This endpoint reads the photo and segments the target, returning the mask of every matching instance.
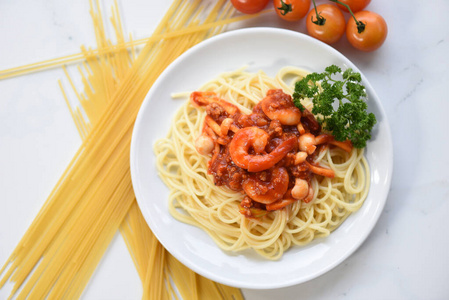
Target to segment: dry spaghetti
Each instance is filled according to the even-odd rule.
[[[81,107],[71,108],[71,113],[80,133],[83,143],[52,192],[36,218],[0,272],[1,276],[0,287],[9,279],[15,283],[10,295],[22,299],[28,298],[69,299],[79,298],[112,239],[120,227],[142,281],[144,299],[168,299],[176,297],[175,288],[186,299],[210,298],[241,299],[240,290],[215,283],[200,276],[183,266],[167,253],[148,228],[136,204],[129,171],[129,148],[133,124],[141,103],[152,84],[166,66],[188,48],[221,31],[223,25],[236,20],[231,18],[234,9],[225,1],[219,1],[207,12],[200,1],[185,2],[177,0],[172,5],[154,32],[154,38],[150,38],[137,55],[134,48],[128,50],[123,34],[116,4],[112,19],[117,35],[118,45],[114,49],[105,34],[101,13],[94,10],[100,4],[91,2],[91,6],[99,51],[92,55],[91,51],[83,48],[84,69],[80,68],[84,86],[83,94],[73,86]],[[189,284],[185,285],[186,278]]]

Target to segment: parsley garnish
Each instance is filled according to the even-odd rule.
[[[355,148],[365,148],[367,140],[371,138],[371,131],[376,121],[374,113],[367,113],[366,94],[365,88],[361,83],[361,75],[349,68],[343,72],[338,66],[332,65],[325,69],[324,73],[311,73],[295,84],[295,91],[293,94],[293,101],[298,108],[302,111],[305,109],[300,100],[306,98],[310,98],[313,103],[313,107],[312,112],[316,117],[323,129],[332,133],[336,140],[343,141],[350,139]],[[342,74],[343,81],[332,79],[333,75]],[[337,102],[338,106],[333,103]]]

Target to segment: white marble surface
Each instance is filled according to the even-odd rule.
[[[345,39],[334,46],[359,67],[376,90],[389,117],[394,143],[394,175],[387,203],[378,223],[364,244],[349,258],[336,268],[315,280],[288,288],[264,291],[244,290],[245,299],[449,299],[449,234],[445,231],[449,226],[449,155],[448,113],[449,105],[447,90],[449,83],[449,30],[445,23],[449,12],[449,2],[445,0],[421,1],[416,0],[404,1],[372,0],[368,8],[383,15],[389,25],[389,36],[382,48],[372,53],[364,53],[351,49]],[[64,76],[60,67],[52,70],[0,81],[0,263],[3,264],[37,213],[54,185],[81,143],[57,83]],[[81,44],[94,46],[94,38],[87,1],[24,0],[20,1],[0,1],[0,70],[78,52]],[[84,294],[82,299],[141,299],[141,284],[121,236],[117,234]],[[119,2],[126,32],[132,32],[136,38],[149,36],[171,1],[128,0]],[[231,28],[246,26],[271,26],[287,28],[304,32],[304,24],[286,24],[272,14]],[[0,290],[0,300],[7,297],[10,285]],[[109,11],[110,2],[103,1],[105,11]]]

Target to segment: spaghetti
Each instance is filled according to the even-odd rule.
[[[313,163],[332,172],[332,176],[315,175],[310,177],[308,183],[313,190],[312,197],[307,200],[292,201],[282,209],[272,211],[263,205],[251,215],[241,213],[244,195],[240,190],[214,184],[217,180],[211,173],[209,160],[210,156],[199,154],[194,140],[203,133],[203,121],[208,118],[206,111],[187,101],[176,113],[167,137],[157,141],[153,147],[157,158],[157,167],[160,177],[170,189],[169,204],[170,213],[178,220],[201,228],[207,232],[221,249],[228,251],[240,251],[250,248],[268,259],[277,260],[293,245],[304,245],[319,237],[327,236],[334,230],[353,212],[360,208],[368,194],[370,177],[368,164],[363,155],[364,149],[344,149],[330,145],[320,147],[313,159]],[[244,113],[248,115],[270,89],[281,89],[288,94],[292,94],[294,82],[305,76],[306,72],[297,68],[287,67],[280,70],[274,79],[261,72],[253,74],[241,70],[225,73],[202,86],[199,90],[208,93],[212,92]],[[312,102],[307,100],[302,103],[309,111],[312,107]]]
[[[223,0],[218,1],[206,11],[202,1],[174,1],[153,34],[136,58],[134,47],[128,53],[116,2],[112,20],[118,41],[117,47],[112,47],[105,33],[98,1],[90,0],[91,10],[99,51],[95,55],[83,48],[84,69],[79,68],[84,86],[84,92],[78,92],[67,71],[67,76],[74,90],[80,105],[72,109],[61,82],[60,84],[83,143],[26,233],[0,271],[0,289],[9,281],[14,282],[9,298],[26,299],[79,299],[112,239],[119,229],[123,235],[142,281],[144,299],[178,299],[178,294],[187,299],[243,299],[240,290],[219,284],[198,275],[181,264],[164,249],[149,229],[136,203],[131,181],[129,166],[129,149],[133,124],[143,99],[155,80],[168,64],[190,47],[222,30],[224,25],[237,20],[231,17],[234,11],[231,4]]]

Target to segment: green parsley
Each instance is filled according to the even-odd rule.
[[[355,148],[365,148],[367,140],[371,139],[371,130],[376,123],[376,119],[374,113],[367,113],[366,94],[365,88],[361,83],[361,75],[349,68],[343,72],[338,66],[332,65],[325,69],[324,73],[311,73],[301,80],[295,83],[295,91],[293,94],[293,101],[298,108],[303,112],[305,108],[300,101],[305,98],[310,98],[313,103],[313,107],[312,112],[316,117],[323,129],[332,133],[336,140],[343,141],[350,139]],[[342,74],[343,81],[332,79],[337,74]]]

